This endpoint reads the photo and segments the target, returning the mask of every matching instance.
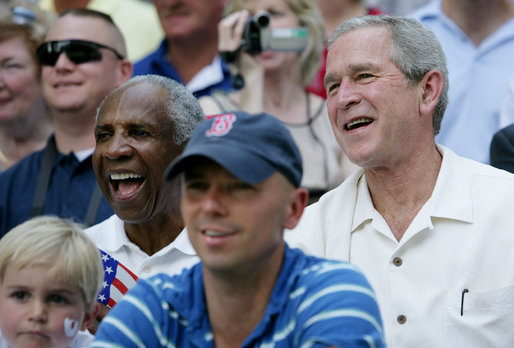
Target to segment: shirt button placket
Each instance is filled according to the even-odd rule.
[[[401,257],[394,257],[392,261],[393,265],[395,265],[397,268],[403,265],[403,261]],[[398,324],[402,325],[406,323],[407,319],[407,318],[405,315],[401,314],[399,315],[398,315],[396,319]]]

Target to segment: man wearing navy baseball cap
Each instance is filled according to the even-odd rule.
[[[168,181],[180,174],[182,179],[181,211],[192,244],[202,261],[178,276],[158,275],[138,283],[102,322],[93,346],[157,346],[161,345],[215,347],[252,347],[266,345],[276,347],[325,346],[352,347],[384,347],[382,324],[374,293],[363,275],[348,263],[319,259],[287,246],[283,239],[284,229],[292,229],[301,218],[307,199],[307,191],[299,187],[302,175],[301,156],[287,128],[275,117],[265,114],[251,115],[238,111],[212,117],[198,125],[182,155],[173,161],[165,174]]]
[[[210,159],[226,169],[239,179],[248,183],[258,183],[277,171],[281,172],[295,188],[299,187],[302,176],[302,160],[298,149],[290,133],[276,118],[266,114],[250,115],[243,112],[237,112],[218,115],[198,125],[194,132],[190,141],[182,155],[176,158],[167,171],[167,178],[170,179],[186,168],[188,163],[200,156]]]

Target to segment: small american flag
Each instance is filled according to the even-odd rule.
[[[99,293],[97,301],[111,308],[118,302],[119,302],[125,293],[136,284],[138,277],[122,264],[102,250],[100,250],[104,271],[104,281],[103,286]]]

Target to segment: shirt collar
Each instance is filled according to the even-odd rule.
[[[190,242],[187,230],[185,227],[172,243],[165,248],[163,250],[169,247],[170,248],[175,248],[187,255],[192,255],[192,256],[196,255],[196,252]]]
[[[440,16],[445,13],[442,10],[441,0],[434,0],[436,1],[432,1],[419,9],[418,11],[414,11],[415,14],[418,13],[420,20],[432,17],[436,17]]]
[[[361,224],[369,220],[372,220],[377,212],[374,207],[372,201],[368,188],[365,176],[363,173],[357,182],[357,194],[356,203],[352,225],[352,232],[356,230]]]
[[[210,65],[206,66],[199,71],[185,87],[193,93],[207,88],[214,85],[221,83],[223,81],[224,77],[221,60],[219,56],[216,56]]]
[[[226,77],[231,75],[230,74],[228,67],[221,59],[219,55],[216,55],[211,63],[200,70],[185,87],[193,93],[196,93],[210,88],[223,82]],[[155,70],[159,71],[163,74],[179,82],[184,83],[175,68],[168,59],[168,48],[167,41],[165,38],[158,48],[156,54],[155,59],[152,63]]]
[[[106,252],[114,252],[118,251],[124,247],[135,248],[140,248],[130,241],[124,229],[124,222],[120,218],[114,215],[109,219],[114,219],[115,229],[116,233],[112,233],[106,234],[106,237],[104,241],[104,247]],[[193,256],[197,254],[190,242],[186,228],[184,228],[176,238],[176,239],[153,255],[158,256],[168,253],[172,249],[176,249],[184,254]]]
[[[451,32],[458,36],[463,38],[467,38],[463,31],[446,15],[442,8],[442,0],[434,0],[423,6],[419,9],[410,14],[409,16],[419,20],[422,24],[430,29],[431,25],[429,24],[433,21],[439,21]]]
[[[94,150],[94,148],[90,148],[92,149],[88,149],[74,152],[74,154],[78,161],[81,162],[83,161],[91,155],[93,154]]]
[[[465,170],[465,165],[462,158],[458,156],[452,151],[442,146],[438,145],[438,151],[442,154],[443,159],[438,177],[431,199],[431,203],[430,216],[435,217],[464,221],[462,222],[473,222],[473,211],[471,191],[471,185],[469,176]]]
[[[461,170],[462,165],[458,156],[450,150],[442,146],[438,145],[438,149],[443,157],[441,166],[436,183],[430,199],[425,204],[423,210],[426,210],[428,216],[468,222],[473,222],[473,212],[471,192],[469,177]],[[356,230],[362,223],[376,218],[378,213],[374,207],[372,201],[367,185],[365,175],[362,175],[360,179],[357,183],[357,195],[355,211],[352,226],[352,232]]]

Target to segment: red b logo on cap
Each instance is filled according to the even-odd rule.
[[[231,113],[224,114],[213,116],[214,120],[210,129],[205,132],[206,137],[215,136],[222,136],[228,133],[232,128],[233,124],[236,120],[236,116]]]

